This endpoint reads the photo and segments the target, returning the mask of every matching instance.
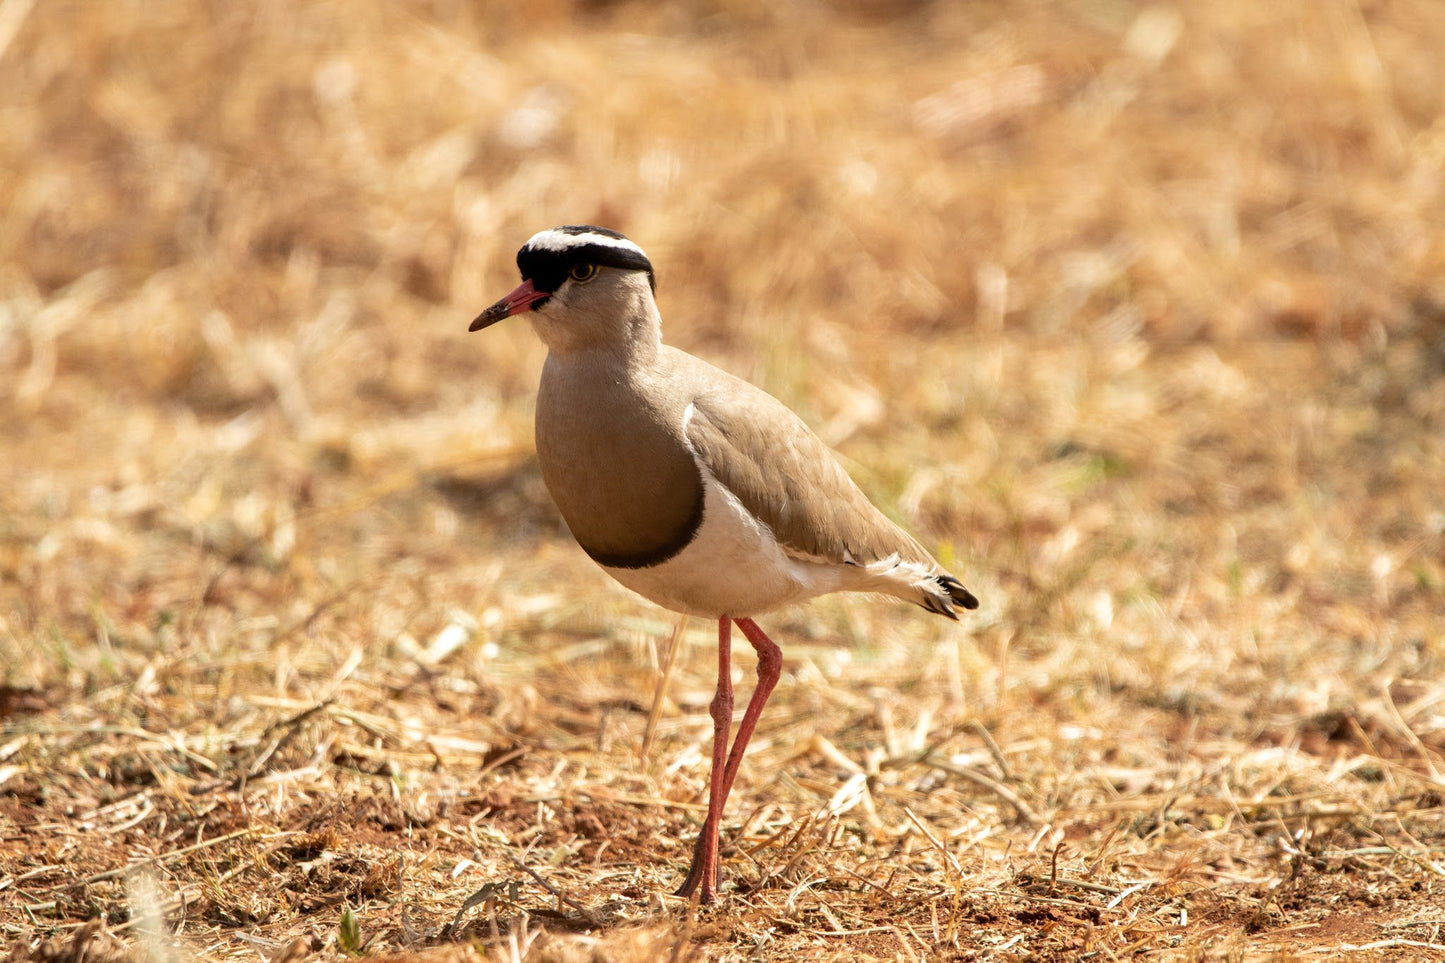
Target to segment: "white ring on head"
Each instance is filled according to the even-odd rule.
[[[561,252],[577,246],[590,245],[606,246],[633,252],[646,258],[645,254],[638,245],[625,238],[618,238],[592,232],[572,234],[552,229],[548,229],[533,235],[526,243],[525,248],[529,249]]]

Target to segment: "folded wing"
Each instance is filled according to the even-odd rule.
[[[873,505],[842,468],[833,452],[790,410],[758,388],[720,372],[731,384],[728,391],[705,392],[694,399],[685,430],[687,439],[711,474],[771,531],[785,551],[801,559],[858,568],[857,589],[886,592],[955,619],[954,605],[975,609],[979,602],[957,579],[942,570],[928,552]]]

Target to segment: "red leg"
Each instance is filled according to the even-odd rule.
[[[747,746],[764,706],[779,679],[782,660],[781,651],[750,618],[735,620],[758,654],[758,683],[739,725],[738,733],[724,765],[722,759],[732,708],[730,669],[730,636],[727,617],[723,617],[719,629],[720,675],[718,694],[713,703],[713,717],[715,725],[713,763],[710,785],[709,813],[696,846],[692,865],[678,895],[689,896],[701,885],[700,902],[712,903],[719,882],[718,837],[723,808],[730,793]],[[727,714],[721,722],[717,711],[725,688]]]
[[[718,681],[715,696],[709,709],[714,723],[714,736],[708,812],[696,845],[692,863],[687,876],[675,895],[689,897],[701,886],[700,901],[707,904],[713,901],[718,879],[718,835],[722,811],[726,796],[725,761],[734,702],[732,690],[730,658],[731,624],[729,617],[724,616],[719,619],[718,656]]]
[[[738,624],[758,655],[757,686],[746,709],[726,765],[723,793],[724,801],[728,797],[737,774],[744,752],[763,709],[780,676],[782,661],[781,651],[754,621],[748,618],[737,619]]]

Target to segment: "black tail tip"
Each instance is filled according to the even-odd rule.
[[[953,576],[947,575],[940,575],[938,579],[953,601],[969,611],[979,608],[979,600]]]

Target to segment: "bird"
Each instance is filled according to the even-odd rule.
[[[615,230],[591,225],[567,225],[534,233],[515,256],[522,283],[471,321],[468,331],[477,332],[513,315],[525,315],[546,347],[535,411],[536,451],[544,483],[577,543],[612,579],[666,609],[718,623],[718,683],[709,709],[714,732],[707,810],[679,896],[712,904],[720,891],[719,835],[723,811],[754,729],[782,671],[782,652],[753,619],[783,606],[841,590],[892,595],[957,622],[960,609],[976,609],[979,600],[919,543],[876,508],[840,465],[837,457],[793,411],[761,389],[663,341],[654,265],[639,245]],[[757,683],[728,749],[734,706],[731,671],[731,627],[735,623],[757,653]]]

